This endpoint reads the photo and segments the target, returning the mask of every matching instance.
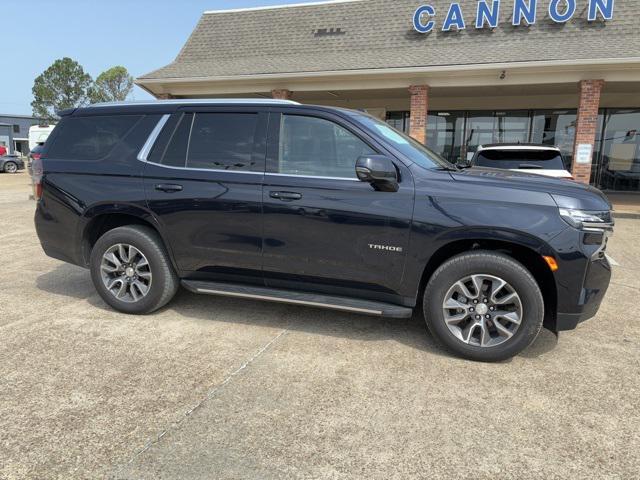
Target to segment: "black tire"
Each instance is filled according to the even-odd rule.
[[[16,162],[8,161],[4,163],[4,171],[7,173],[17,173],[18,170]]]
[[[438,268],[429,281],[424,294],[424,314],[428,329],[437,340],[453,353],[464,358],[477,361],[494,362],[505,360],[518,354],[526,348],[536,339],[543,325],[544,313],[544,302],[539,286],[529,271],[521,264],[505,254],[488,251],[476,251],[458,255],[450,259]],[[520,325],[511,338],[496,346],[477,346],[466,343],[452,333],[445,322],[445,314],[443,310],[443,303],[451,287],[462,278],[478,274],[486,274],[501,278],[510,284],[519,296],[522,304],[522,317]]]
[[[90,268],[92,280],[96,289],[104,301],[116,310],[124,313],[141,315],[150,313],[164,306],[173,298],[179,287],[179,279],[174,270],[162,241],[158,234],[150,228],[144,226],[133,225],[115,228],[109,231],[99,238],[92,250],[90,260]],[[137,301],[129,303],[119,299],[107,289],[102,279],[100,269],[103,255],[108,249],[117,244],[126,244],[131,245],[140,251],[147,258],[152,276],[152,281],[148,293],[144,297]]]

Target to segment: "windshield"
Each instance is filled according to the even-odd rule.
[[[565,166],[561,154],[553,150],[486,150],[478,153],[474,164],[478,166],[507,169],[534,169],[557,170],[565,170]]]
[[[370,129],[375,131],[379,134],[389,143],[412,161],[421,166],[427,168],[437,168],[456,169],[456,167],[439,155],[405,134],[398,131],[384,122],[366,114],[356,114],[356,119]]]

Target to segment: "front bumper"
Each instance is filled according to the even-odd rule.
[[[570,228],[561,235],[554,243],[555,255],[558,259],[559,269],[555,274],[557,290],[557,307],[555,319],[550,328],[556,332],[575,329],[579,324],[594,317],[597,313],[607,292],[611,278],[611,266],[605,254],[607,241],[611,232],[604,232],[601,241],[592,233]]]
[[[557,312],[555,331],[560,331],[573,330],[581,323],[594,317],[597,313],[605,296],[608,289],[611,277],[611,267],[606,257],[590,262],[585,278],[584,282],[580,290],[579,299],[577,307],[577,311],[567,313]]]

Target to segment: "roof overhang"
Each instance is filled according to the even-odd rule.
[[[402,88],[417,84],[427,84],[433,87],[461,87],[511,85],[539,85],[577,82],[589,79],[602,79],[608,82],[640,82],[640,56],[626,58],[560,60],[546,61],[434,66],[309,72],[295,72],[222,76],[170,78],[137,78],[135,83],[154,95],[169,94],[178,96],[201,95],[219,95],[269,91],[274,88],[286,88],[293,91],[359,90],[391,88]]]

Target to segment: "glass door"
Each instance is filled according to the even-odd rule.
[[[427,146],[453,163],[459,162],[463,158],[462,150],[464,134],[465,118],[464,112],[436,112],[429,113],[427,123]]]
[[[528,142],[531,122],[529,113],[526,109],[522,111],[497,111],[495,114],[495,133],[494,138],[497,143],[517,143],[522,144]]]
[[[465,137],[465,160],[470,161],[480,145],[484,145],[496,143],[495,126],[495,119],[494,112],[468,112],[467,123]]]
[[[631,191],[640,191],[640,109],[610,109],[605,112],[600,161],[599,187],[604,190]]]
[[[577,110],[551,110],[547,111],[535,111],[533,115],[533,120],[531,142],[534,143],[554,146],[558,146],[562,152],[566,168],[570,171],[572,164],[577,116]]]

